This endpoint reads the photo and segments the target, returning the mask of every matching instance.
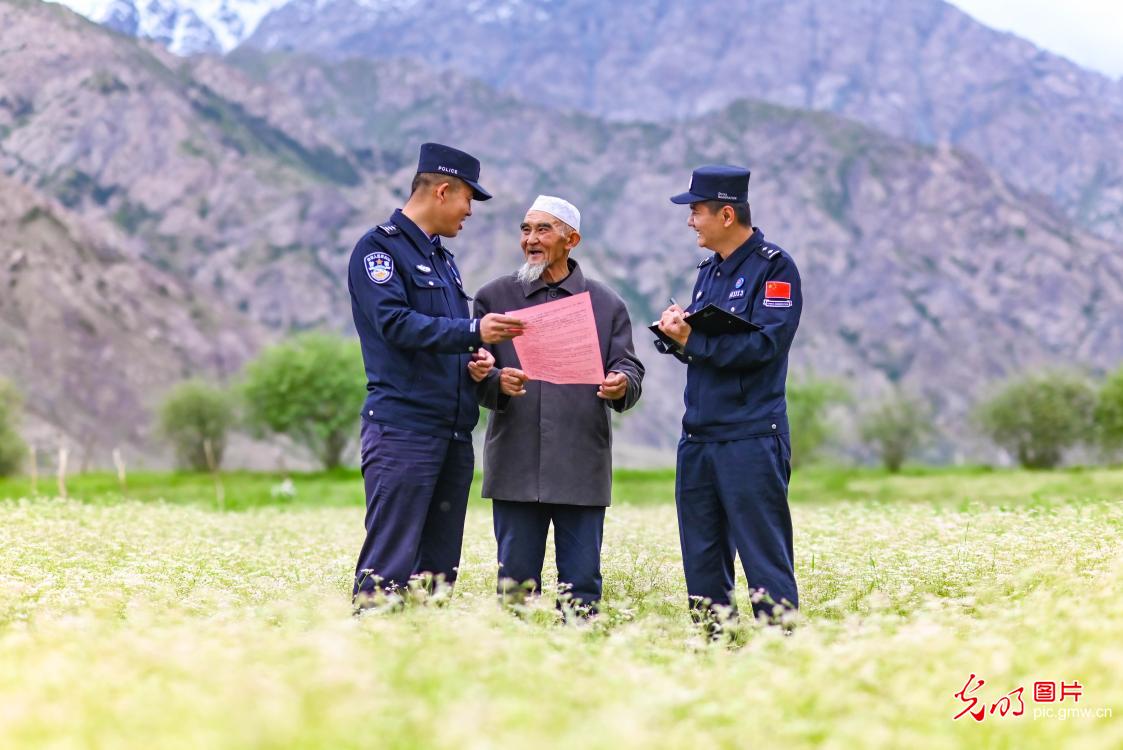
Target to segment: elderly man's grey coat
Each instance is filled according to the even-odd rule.
[[[644,367],[634,352],[630,321],[624,301],[604,284],[586,279],[576,261],[569,259],[570,275],[555,289],[542,281],[520,282],[514,274],[491,281],[477,293],[474,312],[478,318],[490,312],[504,313],[589,291],[605,370],[623,373],[629,382],[624,397],[611,402],[599,398],[597,385],[561,385],[538,381],[527,381],[525,396],[510,398],[500,393],[498,374],[503,367],[522,368],[511,341],[489,346],[496,359],[496,366],[476,390],[481,405],[493,410],[487,429],[484,459],[483,496],[493,499],[588,506],[609,506],[611,498],[611,429],[609,407],[620,412],[632,407],[640,398]]]

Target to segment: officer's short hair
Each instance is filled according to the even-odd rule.
[[[411,184],[410,195],[415,194],[418,190],[427,189],[443,183],[449,183],[453,186],[460,186],[471,189],[458,177],[440,173],[420,172],[422,173],[416,173]]]
[[[734,203],[717,200],[709,200],[700,202],[705,205],[711,214],[715,214],[721,210],[724,206],[730,206],[733,210],[735,215],[735,219],[738,224],[745,227],[751,227],[752,225],[750,206],[748,202]]]

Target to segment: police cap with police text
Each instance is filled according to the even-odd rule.
[[[744,167],[725,165],[707,165],[694,169],[688,191],[671,197],[671,202],[678,204],[689,204],[697,202],[714,200],[732,203],[744,203],[748,201],[748,187],[750,176],[750,170]]]
[[[417,173],[425,173],[444,174],[456,177],[468,184],[473,189],[475,200],[484,201],[493,197],[478,182],[480,175],[480,161],[466,152],[444,145],[430,142],[421,145]]]

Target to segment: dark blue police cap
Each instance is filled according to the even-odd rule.
[[[473,189],[475,199],[481,201],[489,200],[492,196],[478,182],[480,175],[480,161],[466,152],[444,145],[432,142],[421,144],[417,173],[447,174],[461,179]]]
[[[750,170],[744,167],[723,165],[705,165],[694,170],[688,191],[669,198],[675,204],[688,204],[702,201],[717,200],[732,203],[744,203],[748,201],[748,187],[750,176]]]

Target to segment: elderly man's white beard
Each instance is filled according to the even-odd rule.
[[[546,262],[533,264],[528,261],[521,266],[516,275],[518,280],[521,282],[531,283],[536,281],[542,276],[548,265]]]

